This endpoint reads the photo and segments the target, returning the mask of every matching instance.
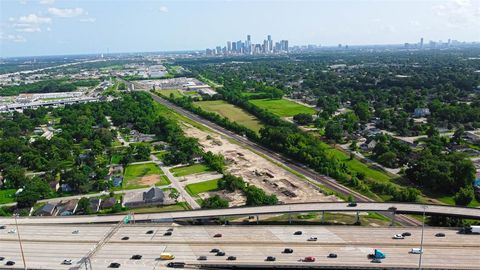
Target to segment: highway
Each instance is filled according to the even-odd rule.
[[[351,195],[359,202],[375,202],[372,199],[348,188],[340,184],[334,179],[325,175],[321,175],[304,165],[286,158],[280,154],[253,142],[244,137],[237,134],[222,127],[176,105],[148,91],[145,91],[151,94],[152,98],[159,103],[170,108],[178,113],[206,126],[211,129],[220,134],[236,141],[238,144],[247,146],[257,152],[267,156],[274,161],[302,174],[310,180],[315,181],[339,193],[347,195]],[[396,221],[404,225],[422,225],[419,221],[407,216],[400,215],[396,217]]]
[[[117,230],[105,245],[101,245],[91,260],[93,269],[106,269],[111,262],[121,263],[120,269],[164,269],[168,262],[159,260],[159,253],[168,252],[176,256],[175,260],[194,265],[199,263],[197,256],[207,256],[206,264],[242,264],[278,266],[282,265],[301,266],[310,265],[314,266],[359,267],[397,267],[414,268],[418,267],[418,254],[409,254],[410,248],[419,248],[421,228],[416,227],[408,228],[344,226],[172,226],[153,224],[139,224],[135,225],[124,225]],[[42,269],[86,269],[78,264],[82,259],[111,229],[113,225],[19,225],[27,267]],[[426,228],[424,235],[424,248],[423,265],[425,269],[433,268],[454,269],[478,269],[480,246],[480,235],[462,235],[453,230],[445,228]],[[0,231],[0,256],[16,262],[16,267],[23,268],[17,235],[8,233],[13,226],[8,225],[6,229]],[[373,264],[366,257],[375,248],[381,249],[388,257],[380,264]],[[401,240],[392,239],[392,235],[409,231],[412,235]],[[217,248],[227,253],[225,257],[215,256],[209,250]],[[316,262],[310,264],[299,260],[307,256],[316,256]],[[65,259],[73,260],[73,265],[69,266],[60,264]],[[266,256],[276,256],[276,262],[265,262]],[[237,261],[227,262],[226,256],[237,256]],[[172,236],[163,236],[168,228],[173,228]],[[336,253],[339,258],[333,259],[327,258],[328,253]],[[293,254],[281,253],[286,248],[293,248]],[[141,260],[131,260],[131,255],[142,255]],[[306,241],[311,236],[318,237],[317,241]],[[439,232],[445,233],[445,237],[434,237]],[[303,235],[293,235],[297,231],[301,231]],[[214,234],[222,234],[222,237],[215,238]],[[73,230],[78,230],[78,234],[72,234]],[[5,262],[0,262],[1,268]],[[121,239],[129,236],[128,240]]]
[[[421,215],[424,211],[428,215],[432,214],[475,219],[480,219],[480,208],[473,208],[438,205],[429,205],[406,203],[374,203],[366,202],[360,203],[355,207],[348,206],[346,202],[327,202],[323,203],[311,203],[283,204],[267,206],[251,207],[237,207],[221,209],[204,209],[184,211],[140,214],[135,214],[135,220],[140,221],[165,220],[183,220],[225,217],[236,217],[262,215],[270,215],[292,213],[325,212],[393,212],[392,207],[396,209],[395,213],[402,214],[416,214]],[[17,218],[19,224],[71,224],[94,223],[113,223],[121,221],[125,215],[114,215],[94,216],[75,216],[53,217],[21,217]],[[11,217],[0,217],[0,224],[13,224],[15,220]]]

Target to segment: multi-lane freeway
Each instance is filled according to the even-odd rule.
[[[325,186],[342,194],[351,195],[358,201],[363,202],[371,202],[375,201],[368,197],[350,189],[340,184],[333,178],[319,174],[304,165],[285,157],[280,154],[251,141],[244,137],[222,127],[195,114],[180,107],[162,98],[157,95],[147,91],[156,102],[168,107],[176,112],[189,118],[213,130],[218,133],[231,139],[242,145],[246,146],[257,152],[267,156],[274,161],[287,167],[290,169],[300,173],[312,181],[315,181]],[[419,221],[407,216],[401,215],[397,217],[397,221],[405,225],[420,225]],[[137,85],[136,89],[142,89],[141,85]]]
[[[225,217],[241,217],[255,215],[271,215],[293,213],[324,212],[377,212],[407,214],[423,214],[424,212],[428,215],[442,215],[465,218],[480,219],[480,208],[457,207],[453,206],[435,205],[429,205],[406,203],[371,203],[367,202],[359,203],[354,208],[343,202],[330,202],[326,203],[309,203],[287,204],[252,207],[239,207],[220,209],[205,209],[186,211],[169,212],[142,214],[135,214],[135,221],[169,220],[202,219]],[[91,216],[40,217],[23,217],[17,218],[19,224],[70,224],[93,223],[113,223],[121,221],[124,217],[123,215],[117,215],[99,216],[93,215]],[[0,224],[14,224],[14,219],[9,217],[1,217]]]
[[[191,266],[202,264],[241,264],[278,266],[282,265],[311,266],[360,267],[379,267],[384,268],[395,267],[418,268],[419,254],[408,254],[412,248],[418,248],[420,244],[421,228],[377,228],[341,226],[172,226],[153,224],[123,225],[112,235],[106,243],[98,247],[91,259],[92,269],[106,269],[113,262],[120,263],[120,269],[163,269],[168,262],[159,260],[160,253],[167,252],[177,257],[174,261],[184,262]],[[35,269],[85,269],[83,264],[79,265],[85,255],[96,246],[115,225],[19,225],[27,267]],[[460,235],[454,230],[442,228],[426,228],[424,235],[424,249],[423,264],[424,268],[460,269],[478,269],[480,246],[480,235]],[[15,226],[9,225],[6,229],[0,230],[0,256],[5,257],[4,261],[0,262],[0,268],[4,267],[6,260],[16,261],[15,267],[23,268],[17,233],[7,233]],[[371,263],[367,256],[376,248],[381,250],[388,256],[379,264]],[[404,239],[392,239],[392,235],[408,232],[412,234]],[[225,252],[225,256],[217,256],[210,251],[215,248]],[[304,262],[300,260],[308,256],[315,256],[316,262]],[[276,262],[265,262],[266,256],[275,256]],[[281,253],[286,248],[294,249],[292,254]],[[326,258],[330,252],[338,255],[336,259]],[[65,259],[73,261],[71,266],[61,264]],[[131,260],[132,255],[142,255],[141,260]],[[170,227],[174,229],[171,236],[164,235]],[[207,256],[207,261],[197,261],[198,256]],[[226,261],[227,256],[235,256],[237,261]],[[312,236],[317,237],[317,241],[306,241]],[[436,233],[444,233],[446,237],[436,237]],[[302,235],[295,235],[295,231],[301,231]],[[219,233],[222,237],[213,237]]]

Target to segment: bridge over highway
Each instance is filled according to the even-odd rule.
[[[138,221],[169,221],[191,219],[201,219],[238,216],[238,217],[247,216],[269,215],[295,213],[322,212],[388,212],[396,214],[417,214],[438,215],[474,219],[480,219],[480,208],[474,208],[451,206],[422,204],[404,203],[386,203],[366,202],[358,203],[356,207],[350,207],[346,202],[327,202],[325,203],[310,203],[288,204],[254,207],[240,207],[221,209],[198,210],[140,214],[135,214],[134,218]],[[92,215],[90,216],[47,217],[23,217],[17,218],[19,224],[71,224],[94,223],[113,223],[121,221],[125,215],[108,215],[102,216]],[[0,224],[13,224],[13,218],[8,217],[4,217],[0,219]]]

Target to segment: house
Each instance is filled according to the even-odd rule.
[[[112,165],[110,168],[110,173],[111,175],[116,174],[123,174],[124,169],[122,165]]]
[[[58,215],[63,216],[67,216],[75,214],[78,204],[79,199],[71,199],[73,200],[64,201],[60,202],[57,206],[58,211]]]
[[[365,143],[361,145],[361,148],[364,150],[370,150],[374,149],[377,144],[378,143],[374,140],[371,140],[369,143]]]
[[[62,192],[71,192],[73,190],[71,186],[68,184],[61,184],[60,188]]]
[[[422,117],[429,116],[431,114],[429,108],[415,108],[414,112],[414,116],[417,117]]]
[[[61,188],[60,187],[59,181],[51,181],[48,183],[51,189],[56,192],[57,191]]]
[[[161,205],[165,204],[166,198],[164,191],[157,187],[152,187],[145,191],[134,192],[126,193],[123,200],[123,206],[128,207],[139,207],[157,205]]]
[[[112,183],[113,187],[120,187],[122,184],[123,180],[123,176],[113,176],[112,179]]]
[[[97,198],[90,198],[89,201],[89,208],[92,213],[95,213],[99,211],[101,202],[101,199]]]
[[[475,134],[475,133],[470,131],[466,131],[463,136],[464,139],[470,143],[474,144],[479,143],[480,143],[480,135]]]
[[[111,208],[116,204],[116,201],[115,197],[111,197],[109,198],[108,198],[102,201],[100,208],[102,209]]]
[[[57,209],[55,204],[51,203],[47,203],[36,211],[35,215],[40,216],[55,216],[57,213]]]

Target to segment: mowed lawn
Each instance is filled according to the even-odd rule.
[[[149,184],[146,184],[141,181],[142,177],[153,175],[163,175],[163,173],[159,167],[154,163],[147,163],[143,164],[128,165],[125,170],[123,183],[122,184],[123,188],[129,189],[142,187],[143,186],[149,186]],[[159,181],[163,184],[169,184],[167,183],[162,183],[166,181],[160,177]]]
[[[219,189],[218,188],[218,183],[219,179],[213,179],[215,180],[211,180],[197,183],[187,185],[186,188],[187,192],[191,195],[194,196],[200,193],[206,192]]]
[[[301,113],[314,114],[317,112],[312,108],[308,107],[294,102],[289,100],[283,99],[253,99],[249,101],[249,102],[261,108],[267,109],[269,111],[281,117],[291,117],[295,115]]]
[[[238,107],[228,103],[222,100],[217,100],[213,101],[205,101],[195,102],[194,104],[206,111],[218,113],[220,115],[227,118],[256,132],[258,132],[263,126],[259,120],[254,116],[250,114],[242,109]]]
[[[203,164],[196,164],[192,165],[173,168],[170,170],[174,175],[175,176],[179,177],[193,174],[205,172],[210,171],[209,167]]]
[[[174,94],[172,95],[176,98],[183,97],[184,95],[181,90],[173,89],[169,89],[167,90],[158,90],[157,92],[165,96],[170,97],[170,94]]]
[[[16,189],[3,189],[1,190],[0,191],[0,204],[10,203],[15,202],[15,195]]]

